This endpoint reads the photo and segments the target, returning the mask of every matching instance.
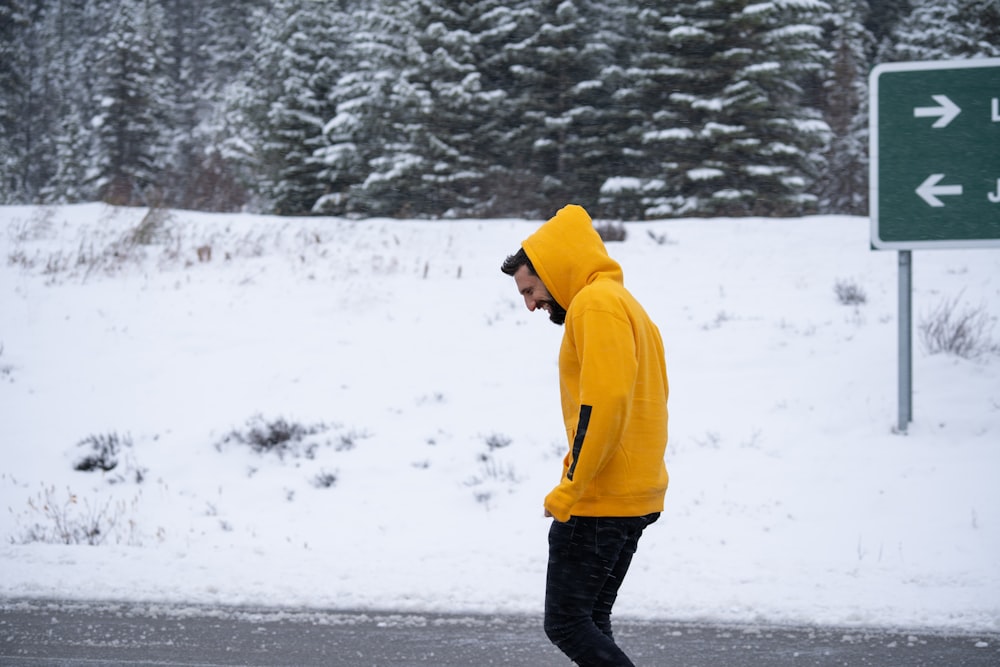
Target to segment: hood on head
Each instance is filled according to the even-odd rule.
[[[608,255],[604,243],[593,226],[591,218],[582,206],[568,204],[521,243],[542,282],[559,305],[567,310],[575,296],[582,288],[602,276],[611,278],[620,283],[624,280],[620,265]]]

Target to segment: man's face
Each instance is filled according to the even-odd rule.
[[[562,325],[565,321],[566,312],[552,297],[539,277],[531,273],[526,265],[522,265],[513,275],[518,290],[524,299],[527,309],[533,312],[537,309],[541,309],[547,312],[551,321],[558,325]]]

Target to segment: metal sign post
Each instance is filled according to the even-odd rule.
[[[912,393],[912,249],[1000,246],[1000,58],[947,61],[892,63],[875,66],[870,76],[870,194],[871,244],[873,248],[899,251],[899,432],[904,433],[913,418]]]
[[[898,413],[898,432],[905,433],[913,415],[912,402],[912,265],[911,250],[899,250],[898,255],[898,294],[899,326]]]

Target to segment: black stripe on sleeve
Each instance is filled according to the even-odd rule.
[[[581,405],[579,419],[574,440],[572,452],[572,462],[567,472],[567,479],[572,481],[577,463],[582,449],[592,411],[592,406],[588,405]]]

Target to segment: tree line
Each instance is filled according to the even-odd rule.
[[[568,201],[584,204],[601,216],[626,220],[678,216],[798,215],[816,213],[867,213],[867,76],[873,65],[886,61],[1000,57],[1000,4],[993,0],[629,0],[0,0],[0,204],[92,201],[219,211],[246,209],[281,214],[422,217],[539,216]]]

